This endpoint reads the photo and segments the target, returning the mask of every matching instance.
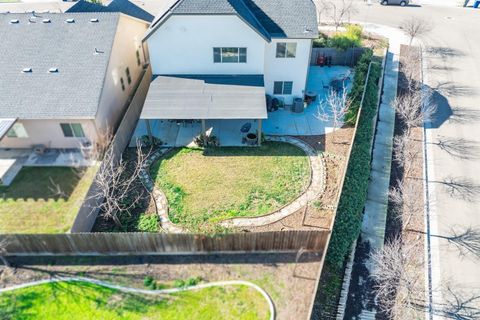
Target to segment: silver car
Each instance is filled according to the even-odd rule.
[[[383,5],[399,5],[403,7],[409,4],[409,0],[380,0],[379,2]]]

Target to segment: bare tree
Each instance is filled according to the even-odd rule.
[[[415,47],[410,47],[405,54],[401,59],[401,69],[406,88],[409,91],[415,91],[421,89],[421,82],[419,81],[421,68],[422,54],[419,48]]]
[[[336,129],[341,127],[345,122],[345,117],[347,114],[351,105],[351,101],[348,97],[348,93],[345,85],[340,92],[331,89],[326,98],[319,104],[316,116],[319,119],[326,122],[331,122],[334,128],[333,135],[333,140],[335,143],[335,133]]]
[[[127,213],[139,203],[143,197],[141,193],[135,191],[135,184],[143,171],[148,155],[143,152],[140,142],[137,142],[136,157],[135,161],[126,161],[121,154],[118,158],[115,154],[114,148],[110,147],[105,149],[100,167],[93,183],[96,191],[91,198],[99,200],[98,205],[95,209],[100,209],[106,219],[112,219],[117,226],[122,226],[119,217],[122,213]]]
[[[445,240],[454,245],[462,252],[468,253],[472,254],[480,259],[480,229],[474,228],[470,226],[464,230],[460,231],[453,228],[451,230],[451,235],[447,236],[439,235],[431,235]]]
[[[480,303],[480,296],[478,293],[468,294],[462,292],[458,290],[454,290],[451,286],[447,286],[443,291],[443,296],[445,297],[445,301],[442,305],[438,306],[434,306],[434,312],[439,315],[447,319],[468,320],[475,320],[480,319],[480,308],[478,307]]]
[[[406,126],[406,133],[408,137],[412,128],[415,127],[422,126],[426,121],[431,120],[436,111],[436,107],[432,100],[432,95],[431,91],[418,90],[406,93],[396,98],[393,104],[395,110]]]
[[[5,238],[0,240],[0,259],[4,265],[5,267],[9,268],[10,266],[10,264],[6,258],[7,248],[7,247],[9,243],[7,239]]]
[[[397,182],[397,186],[392,188],[389,192],[389,198],[397,214],[397,218],[401,220],[403,229],[409,228],[411,221],[413,217],[422,215],[424,208],[423,197],[419,195],[423,194],[423,187],[421,182],[410,179],[405,179]]]
[[[421,157],[423,149],[419,146],[418,147],[419,142],[411,139],[407,132],[402,133],[404,134],[394,137],[393,142],[393,160],[397,163],[400,168],[403,168],[404,172],[403,172],[406,177],[410,176],[411,173],[415,166],[416,161]]]
[[[432,29],[432,27],[428,21],[424,19],[416,17],[411,17],[401,22],[400,26],[409,38],[409,45],[412,45],[413,40],[416,38],[421,37],[429,33]]]
[[[377,251],[372,254],[373,268],[371,276],[376,284],[374,288],[376,295],[376,300],[380,309],[393,319],[414,319],[418,317],[419,306],[423,304],[419,297],[419,293],[423,286],[421,279],[422,274],[423,262],[421,258],[421,253],[422,249],[419,243],[405,243],[399,238],[396,238],[386,243],[382,249]]]
[[[323,16],[330,20],[334,23],[336,30],[345,23],[350,21],[351,15],[356,13],[357,11],[354,0],[329,1],[330,0],[315,0],[315,4],[316,6],[319,19]]]
[[[442,150],[454,157],[464,159],[478,159],[480,155],[480,148],[475,141],[462,138],[454,138],[439,136],[437,143],[433,143],[436,145]]]

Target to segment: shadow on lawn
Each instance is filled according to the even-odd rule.
[[[77,169],[62,167],[24,167],[15,178],[11,185],[7,187],[0,187],[0,199],[27,200],[27,199],[40,200],[53,200],[57,201],[61,199],[68,200],[86,172],[86,169]]]

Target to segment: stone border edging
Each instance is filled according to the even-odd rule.
[[[315,199],[324,192],[326,185],[326,173],[324,160],[322,155],[317,152],[314,148],[297,138],[289,136],[266,136],[265,140],[267,141],[282,142],[291,144],[296,146],[304,151],[309,159],[311,170],[311,179],[309,187],[298,197],[292,202],[280,209],[272,213],[257,217],[234,218],[223,221],[221,225],[225,227],[258,227],[271,224],[289,216]]]
[[[269,141],[289,143],[303,150],[308,157],[311,169],[311,177],[309,187],[298,197],[292,202],[272,213],[257,217],[252,217],[234,218],[226,220],[220,223],[221,226],[229,228],[240,227],[258,227],[274,223],[292,214],[315,199],[324,192],[326,185],[326,168],[322,154],[320,154],[312,147],[299,139],[288,136],[267,136],[264,140]],[[174,148],[160,148],[153,152],[146,161],[142,170],[140,177],[145,187],[152,193],[160,220],[161,227],[168,233],[184,233],[189,231],[171,222],[168,213],[168,201],[164,193],[155,184],[149,173],[150,166]]]
[[[269,306],[270,316],[270,320],[275,320],[275,308],[272,300],[266,291],[257,285],[251,282],[242,280],[235,280],[212,282],[188,287],[164,289],[160,290],[152,290],[140,289],[116,285],[99,280],[82,277],[57,277],[49,279],[36,281],[13,286],[5,288],[0,288],[0,293],[8,292],[24,288],[50,283],[59,282],[84,282],[94,284],[112,289],[118,290],[123,292],[152,295],[178,293],[178,292],[198,290],[216,286],[225,287],[223,286],[242,285],[247,286],[252,288],[259,292],[265,299]]]

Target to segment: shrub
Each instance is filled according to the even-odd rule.
[[[218,138],[214,135],[209,135],[207,136],[203,133],[196,137],[195,137],[194,141],[197,146],[202,148],[211,147],[215,147],[219,146],[219,142]]]
[[[154,281],[154,278],[151,276],[147,276],[145,277],[143,282],[145,287],[149,287]]]
[[[198,284],[202,280],[201,277],[190,277],[192,278],[188,278],[186,282],[186,286],[188,287],[189,286],[194,286]]]
[[[349,93],[349,98],[351,102],[350,107],[346,116],[346,122],[351,125],[353,125],[356,123],[358,112],[360,105],[365,83],[366,76],[368,72],[369,65],[372,60],[373,53],[372,50],[368,49],[362,55],[357,63],[355,67],[354,73],[354,77],[351,90]]]
[[[159,228],[159,217],[155,214],[141,214],[137,225],[137,230],[141,232],[158,232]]]
[[[176,281],[175,279],[174,286],[177,288],[184,288],[186,285],[184,280],[182,279],[177,279]]]
[[[371,72],[369,77],[363,106],[358,121],[358,126],[346,172],[345,181],[339,202],[333,230],[327,254],[327,263],[335,268],[341,268],[350,250],[353,243],[358,237],[360,233],[364,206],[366,201],[371,162],[371,152],[372,138],[374,134],[373,125],[373,120],[377,112],[378,92],[378,81],[381,71],[380,65],[376,64],[372,64]],[[371,59],[371,52],[368,56],[362,57],[362,71]]]

